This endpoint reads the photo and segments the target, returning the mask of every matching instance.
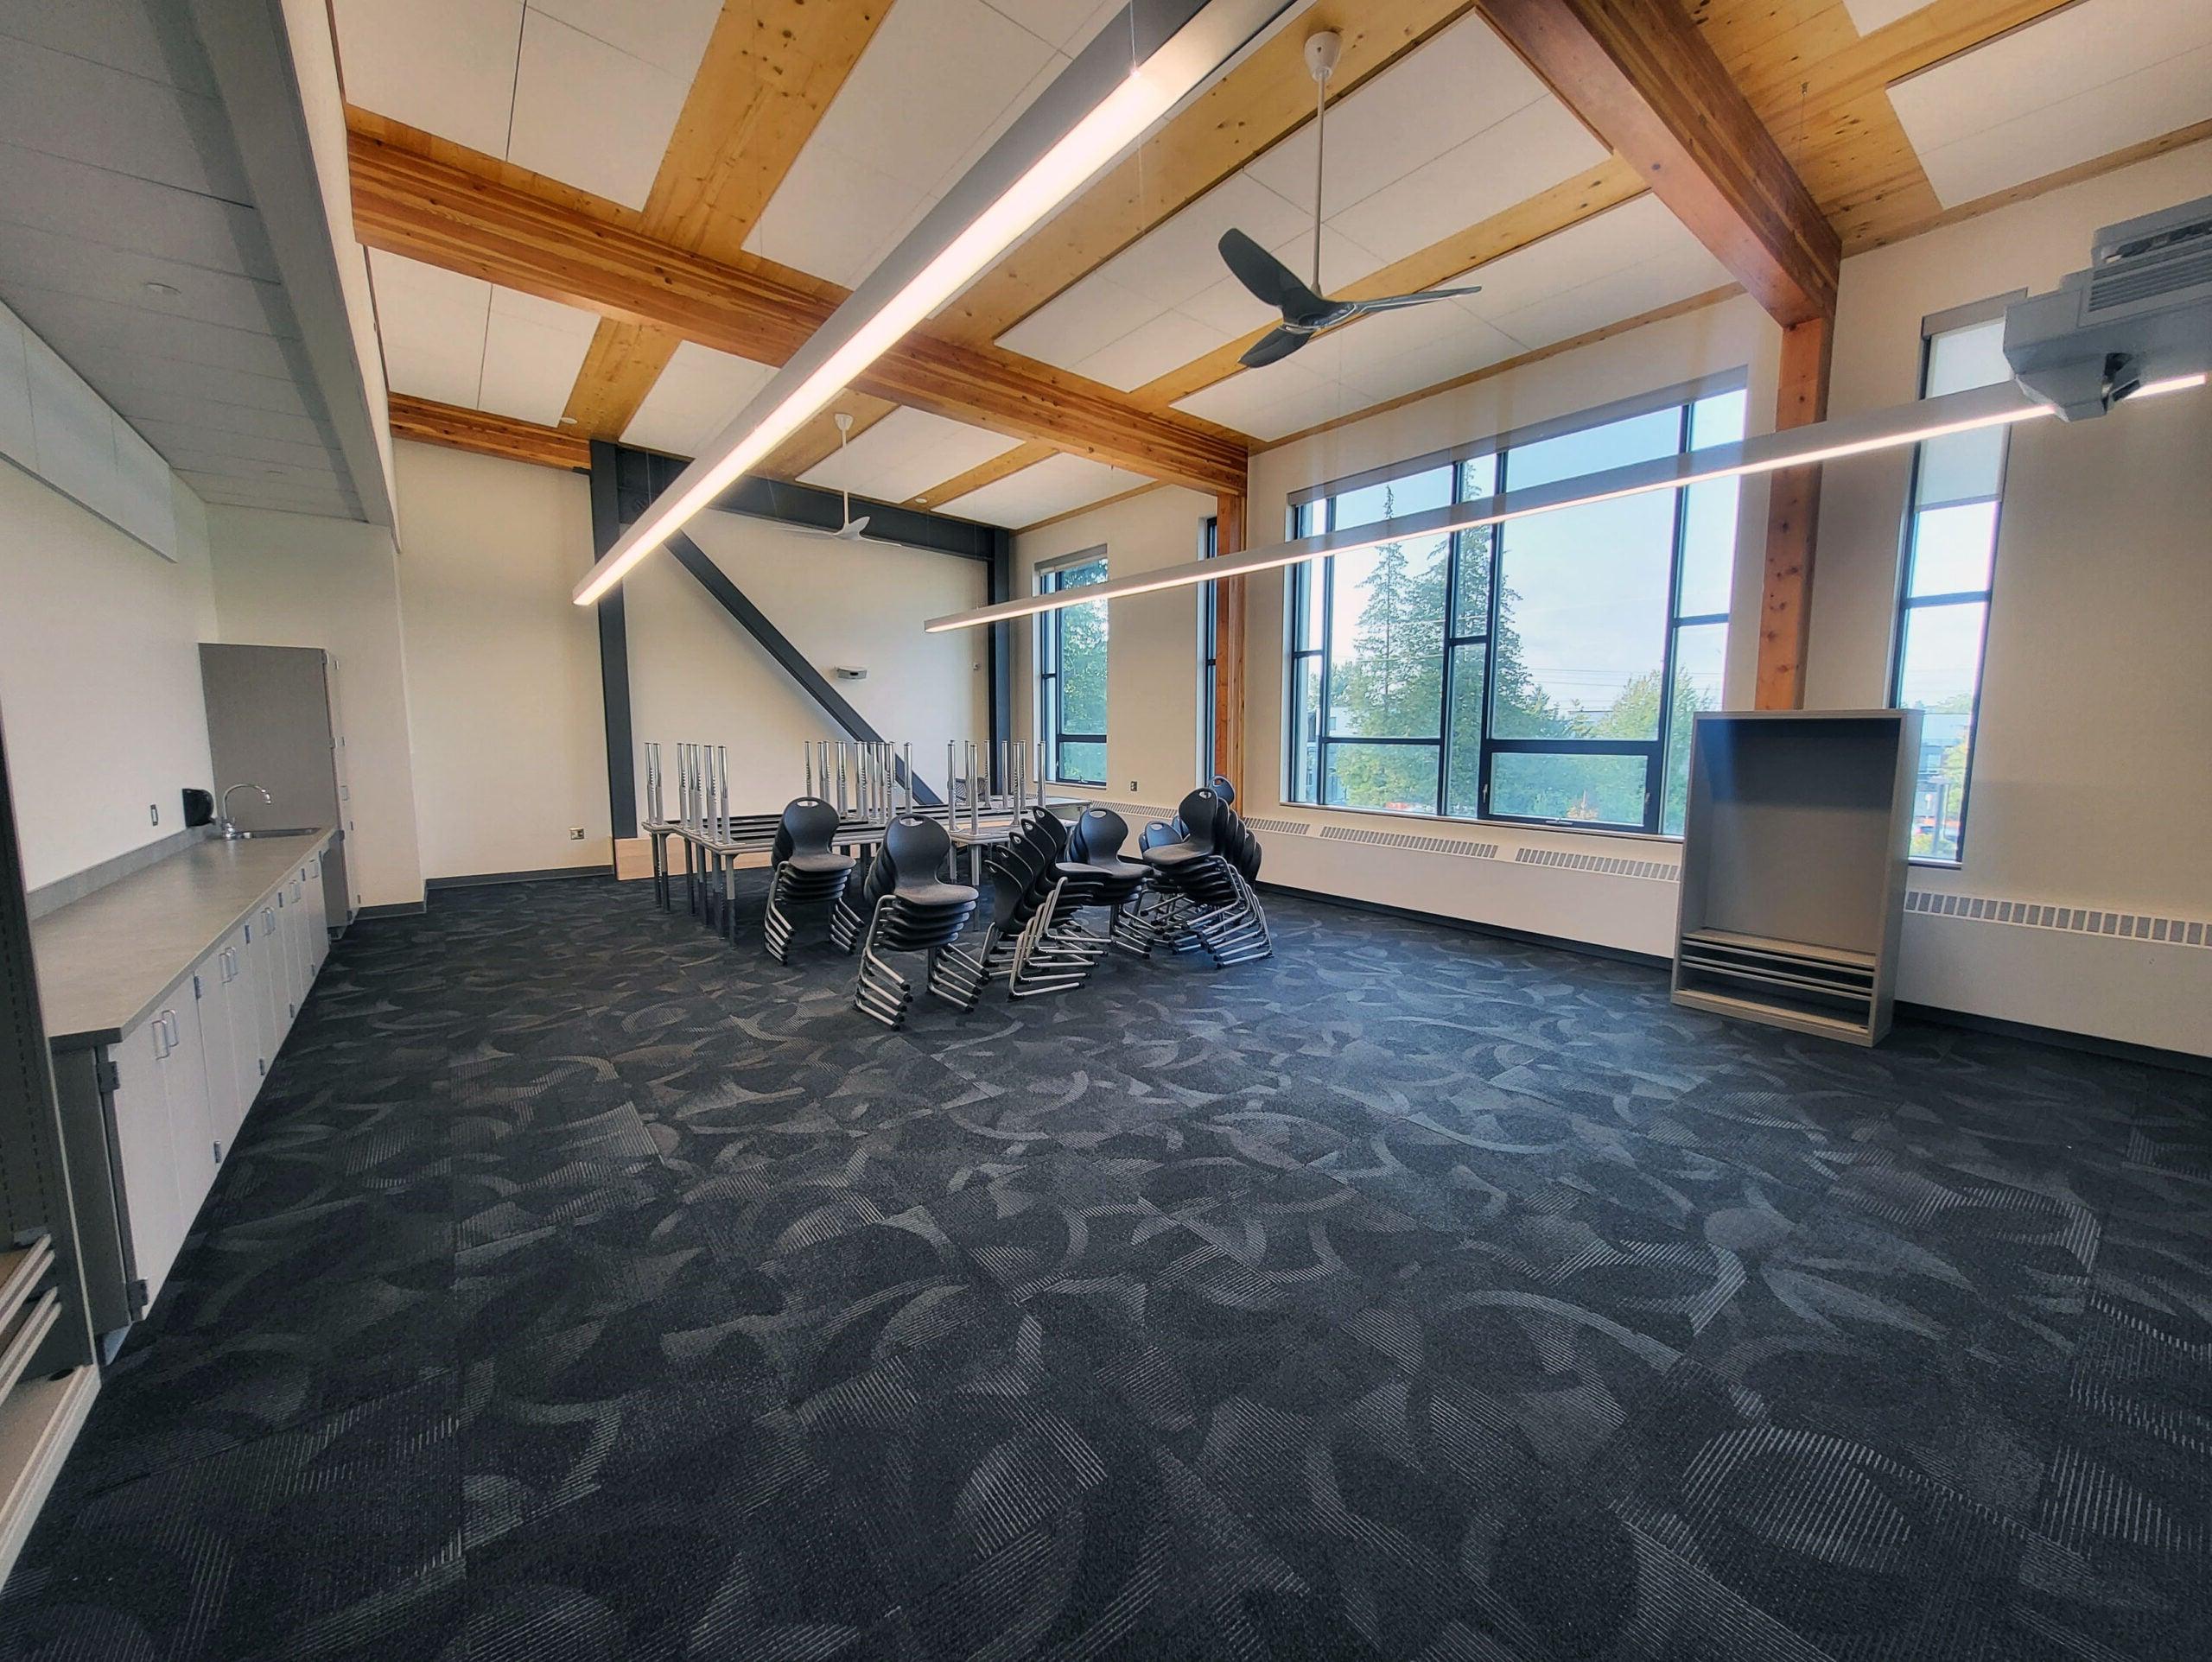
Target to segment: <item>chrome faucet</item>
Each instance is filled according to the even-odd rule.
[[[224,840],[238,840],[244,834],[228,813],[229,796],[239,789],[246,789],[257,791],[265,804],[272,802],[273,799],[270,792],[257,784],[242,783],[230,787],[223,793],[220,804],[221,834]]]

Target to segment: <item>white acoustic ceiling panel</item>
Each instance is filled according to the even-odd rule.
[[[680,344],[622,435],[625,443],[685,457],[694,456],[737,415],[775,371],[770,367],[687,341]]]
[[[479,403],[484,409],[550,426],[559,422],[599,322],[596,314],[494,286],[490,297]]]
[[[493,155],[505,156],[524,9],[522,0],[334,0],[334,9],[346,96],[353,104]]]
[[[1244,371],[1178,402],[1175,408],[1266,440],[1352,415],[1376,401],[1358,386],[1300,363],[1305,352],[1257,371]]]
[[[1966,203],[2212,117],[2212,6],[2202,0],[2082,0],[1890,86],[1890,100],[1942,204]]]
[[[995,9],[1071,57],[1080,51],[1104,25],[1124,10],[1123,0],[990,0]]]
[[[643,206],[721,9],[714,0],[334,0],[347,97],[357,105],[634,208]]]
[[[1654,196],[1647,195],[1607,211],[1471,274],[1484,291],[1459,303],[1529,349],[1541,346],[1725,286],[1732,281],[1726,270]]]
[[[1035,97],[1069,60],[1058,46],[982,0],[897,0],[873,36],[765,211],[746,246],[757,254],[846,285],[854,286],[956,178],[971,156]],[[1061,27],[1058,6],[1035,7],[1042,27]]]
[[[1478,15],[1470,15],[1329,106],[1324,214],[1330,219],[1495,124],[1509,115],[1549,96],[1542,84]],[[1310,124],[1253,162],[1249,170],[1258,181],[1292,201],[1311,202],[1313,184],[1315,136]]]
[[[478,408],[492,285],[481,280],[373,250],[369,254],[387,378],[392,390],[466,408]]]
[[[1077,456],[1061,454],[942,505],[940,512],[1017,529],[1153,483],[1144,476]]]
[[[835,454],[801,476],[803,482],[893,503],[903,502],[1018,446],[1019,440],[915,409],[901,407],[853,437],[841,454]]]
[[[1180,308],[1201,321],[1238,335],[1280,320],[1278,312],[1255,298],[1226,269],[1217,281]],[[1378,270],[1383,263],[1376,254],[1332,225],[1325,225],[1321,241],[1319,287],[1323,294],[1337,294]],[[1270,249],[1276,257],[1310,284],[1314,276],[1311,227],[1275,242]]]
[[[1138,388],[1213,351],[1236,339],[1237,333],[1200,320],[1178,310],[1170,309],[1075,365],[1077,373],[1125,391]]]
[[[1096,271],[998,337],[998,344],[1011,351],[1065,367],[1072,367],[1161,313],[1158,303]]]
[[[1859,35],[1863,37],[1928,6],[1934,0],[1844,0],[1845,8]]]

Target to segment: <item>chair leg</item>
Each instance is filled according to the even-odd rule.
[[[785,867],[779,866],[772,879],[763,920],[764,942],[770,955],[780,964],[789,965],[788,950],[792,931],[790,921],[781,908],[785,889]]]

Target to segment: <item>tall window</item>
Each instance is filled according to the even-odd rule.
[[[1199,764],[1198,784],[1210,785],[1216,773],[1217,636],[1217,585],[1211,582],[1200,585],[1199,621],[1199,672],[1198,706],[1200,726],[1197,747]],[[1199,542],[1199,558],[1214,558],[1218,549],[1217,519],[1210,517],[1203,522]]]
[[[2009,428],[2000,427],[1935,438],[1916,447],[1904,538],[1904,560],[1891,693],[1893,704],[1923,711],[1911,845],[1915,859],[1952,863],[1961,860]],[[2002,349],[2003,310],[2010,296],[1931,319],[1924,325],[1921,395],[1930,397],[2011,378]]]
[[[1529,517],[1452,536],[1394,543],[1294,567],[1291,587],[1291,796],[1314,804],[1679,834],[1686,796],[1690,717],[1719,705],[1735,540],[1737,485],[1731,479]],[[1688,396],[1580,425],[1555,424],[1476,451],[1313,497],[1296,509],[1294,536],[1340,530],[1741,438],[1746,396],[1740,388]]]
[[[1108,679],[1108,606],[1101,600],[1065,606],[1040,615],[1039,646],[1039,706],[1043,739],[1045,777],[1061,783],[1104,784]],[[1049,593],[1105,582],[1108,568],[1105,552],[1096,550],[1038,574],[1039,593]]]

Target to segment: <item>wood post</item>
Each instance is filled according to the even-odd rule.
[[[1793,709],[1803,707],[1810,604],[1822,468],[1815,463],[1782,470],[1770,477],[1754,707],[1760,709]],[[1783,330],[1775,428],[1783,430],[1817,422],[1826,417],[1833,333],[1832,319],[1815,318]]]
[[[1242,797],[1246,787],[1245,722],[1247,579],[1233,576],[1212,583],[1215,609],[1214,733],[1214,773],[1227,779]],[[1243,552],[1247,546],[1247,497],[1224,493],[1217,498],[1216,556]]]

